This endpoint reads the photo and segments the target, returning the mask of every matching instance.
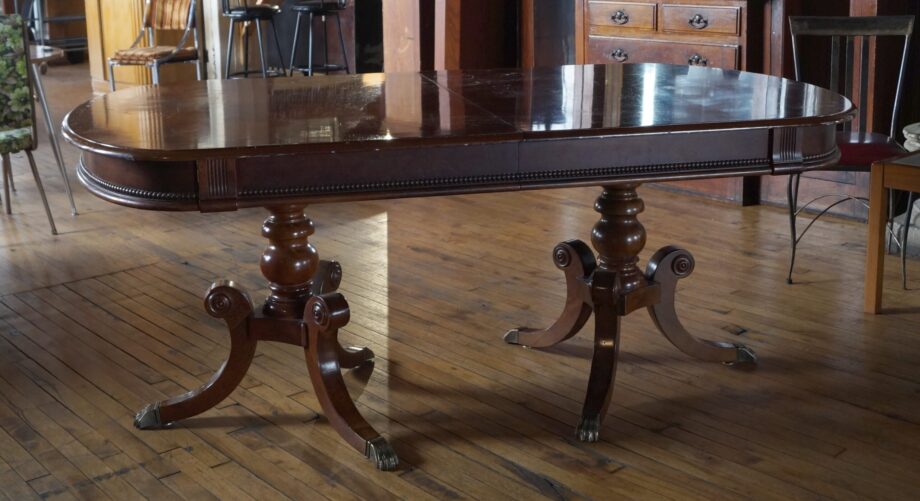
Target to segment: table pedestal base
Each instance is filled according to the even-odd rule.
[[[349,321],[349,307],[343,296],[335,291],[340,283],[342,272],[338,262],[321,261],[307,237],[313,233],[313,223],[303,215],[304,206],[284,206],[269,208],[272,213],[263,226],[263,234],[271,241],[263,256],[261,266],[263,274],[270,282],[271,294],[259,312],[255,310],[247,294],[230,281],[217,281],[207,292],[204,303],[209,314],[226,322],[231,338],[230,353],[226,361],[210,380],[199,388],[182,395],[148,405],[137,414],[134,423],[139,429],[158,429],[209,410],[227,397],[241,382],[253,359],[258,341],[280,342],[302,347],[316,396],[329,423],[352,446],[371,460],[382,470],[394,470],[399,462],[392,447],[361,415],[353,403],[341,374],[342,369],[351,369],[373,362],[374,355],[368,348],[347,348],[338,344],[337,331]]]
[[[307,368],[317,397],[330,424],[352,446],[374,462],[380,470],[394,470],[399,461],[391,445],[361,416],[350,396],[340,371],[372,363],[374,355],[368,348],[345,348],[338,343],[337,333],[349,320],[349,307],[343,296],[336,292],[343,272],[337,262],[321,261],[307,238],[314,233],[312,222],[304,216],[304,205],[270,207],[271,215],[265,222],[262,233],[269,241],[260,265],[264,276],[269,280],[271,292],[260,311],[255,310],[247,294],[230,281],[218,281],[207,291],[204,303],[209,314],[226,322],[232,340],[227,360],[206,385],[182,395],[148,405],[135,417],[135,425],[142,429],[157,429],[208,410],[222,401],[238,386],[252,362],[258,341],[269,341],[296,345],[304,348]],[[567,299],[563,315],[549,328],[540,330],[524,328],[509,331],[504,338],[509,343],[538,348],[553,346],[575,335],[593,313],[595,317],[595,346],[585,402],[576,433],[580,441],[596,442],[610,403],[618,355],[621,318],[639,308],[647,308],[659,329],[676,348],[699,359],[732,365],[755,362],[754,353],[743,345],[699,340],[684,330],[673,308],[676,282],[692,273],[694,262],[688,251],[668,246],[653,256],[644,274],[638,268],[638,255],[645,245],[646,233],[637,216],[645,208],[636,191],[638,183],[606,187],[594,206],[602,217],[592,230],[592,242],[599,258],[581,241],[566,241],[554,249],[554,263],[566,273]]]
[[[567,298],[563,313],[553,325],[545,329],[520,328],[507,332],[504,338],[507,343],[534,348],[546,348],[565,341],[579,332],[591,315],[595,314],[595,338],[593,359],[582,414],[575,433],[581,441],[594,442],[598,440],[603,420],[607,413],[614,384],[619,347],[620,319],[638,308],[646,307],[659,330],[679,350],[702,361],[721,362],[729,365],[755,363],[756,358],[752,350],[740,344],[700,340],[689,334],[680,323],[674,306],[677,281],[690,275],[694,267],[693,257],[688,251],[675,247],[664,247],[652,257],[644,275],[637,267],[639,253],[645,247],[646,233],[637,216],[645,209],[636,191],[638,183],[605,187],[594,208],[602,215],[592,232],[592,242],[599,255],[597,259],[585,243],[575,240],[563,242],[554,249],[553,258],[556,265],[566,274]]]

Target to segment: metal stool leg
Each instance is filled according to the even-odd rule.
[[[902,278],[902,288],[907,291],[907,279],[908,281],[906,266],[906,262],[908,239],[912,213],[914,202],[914,192],[908,192],[908,204],[902,230],[900,253]]]
[[[290,75],[293,76],[298,45],[299,39],[300,28],[302,20],[302,12],[298,12],[296,18],[295,25],[295,29],[293,37],[292,49],[290,57],[290,62],[289,66],[290,70]]]
[[[345,44],[343,30],[342,32],[342,27],[338,13],[335,13],[336,21],[338,29],[339,39],[344,61],[344,68],[346,74],[350,74],[349,63],[347,51]]]
[[[255,22],[258,41],[258,46],[260,61],[262,78],[268,78],[267,67],[267,61],[266,61],[263,43],[263,35],[261,27],[261,19]]]
[[[243,70],[244,78],[248,78],[249,74],[249,43],[250,31],[251,23],[248,25],[244,25],[243,28]]]
[[[323,29],[324,47],[324,56],[323,73],[327,75],[329,74],[329,66],[330,64],[329,59],[328,40],[328,36],[327,15],[323,15],[322,18]]]
[[[231,74],[231,64],[232,60],[233,44],[235,32],[236,22],[231,20],[229,32],[228,37],[227,54],[226,58],[225,75],[225,79],[229,79]]]
[[[58,234],[47,198],[39,174],[34,158],[31,151],[27,150],[25,152],[28,158],[33,175],[48,218],[52,234],[56,235]]]
[[[48,131],[49,141],[64,183],[64,187],[70,203],[73,215],[77,215],[77,211],[67,172],[60,147],[52,117],[48,106],[40,72],[35,65],[31,65],[31,69],[36,92],[38,96],[39,103],[42,109],[46,125]]]
[[[313,73],[313,30],[314,16],[312,12],[309,15],[308,42],[308,58],[307,75],[312,77]]]
[[[155,63],[151,68],[152,81],[153,85],[158,86],[159,84],[159,64]]]
[[[271,28],[273,37],[275,41],[275,45],[279,59],[279,64],[281,65],[282,75],[287,75],[287,69],[284,64],[284,56],[282,52],[278,35],[273,19],[270,19],[269,21]]]
[[[110,89],[113,93],[116,89],[115,85],[115,75],[114,73],[115,63],[110,61],[109,64],[109,71]]]

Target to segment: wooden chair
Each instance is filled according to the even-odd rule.
[[[58,234],[47,199],[32,152],[37,147],[37,140],[33,92],[29,69],[30,65],[25,24],[19,15],[8,16],[0,15],[0,157],[2,157],[2,177],[6,214],[12,213],[10,194],[12,185],[11,154],[24,151],[27,157],[51,227],[52,234]]]
[[[161,65],[180,63],[196,64],[197,79],[202,79],[201,68],[198,64],[199,54],[196,20],[196,0],[146,0],[145,12],[141,30],[130,48],[116,51],[114,55],[108,59],[111,91],[115,90],[114,70],[116,66],[145,66],[151,70],[153,85],[159,85],[159,69]],[[157,45],[156,38],[156,30],[184,31],[177,45]],[[190,36],[192,40],[193,46],[187,46]]]
[[[859,89],[857,103],[859,114],[856,128],[848,121],[837,134],[837,142],[841,152],[841,160],[832,170],[868,172],[873,162],[903,154],[904,150],[896,141],[896,122],[903,94],[903,87],[914,20],[913,16],[833,17],[794,16],[789,18],[796,79],[803,80],[800,44],[803,37],[830,37],[831,48],[829,60],[830,72],[830,89],[854,99],[854,89]],[[878,37],[901,37],[904,41],[896,87],[892,112],[891,127],[888,134],[877,133],[866,130],[869,109],[868,92],[870,72],[859,70],[869,68],[870,42]],[[844,194],[833,194],[820,196],[799,207],[798,198],[801,174],[790,175],[787,191],[792,242],[792,250],[787,282],[791,284],[798,244],[817,219],[839,204],[853,200],[868,206],[868,199]],[[797,216],[820,201],[828,198],[837,199],[817,213],[801,232],[797,231]],[[905,249],[901,242],[906,242],[906,227],[899,243],[903,254]],[[887,92],[877,88],[876,94]],[[859,39],[859,51],[855,48]],[[858,76],[858,87],[854,87]],[[911,193],[909,203],[913,203]],[[903,278],[906,285],[906,273]]]

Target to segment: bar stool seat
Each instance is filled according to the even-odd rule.
[[[270,4],[261,4],[245,7],[231,7],[223,16],[239,21],[244,21],[267,20],[272,19],[274,15],[280,13],[281,10],[279,6]]]
[[[315,15],[321,15],[325,11],[337,11],[345,9],[337,2],[326,2],[322,0],[305,0],[291,6],[291,10],[295,12],[306,13],[312,13]]]
[[[292,76],[297,71],[302,71],[305,75],[312,76],[316,70],[326,74],[340,70],[350,74],[347,52],[339,12],[345,10],[348,3],[346,0],[303,0],[290,6],[290,10],[297,14],[289,66]],[[343,64],[333,64],[329,62],[327,17],[334,17],[337,25],[339,41],[343,57]],[[324,51],[325,57],[322,65],[314,65],[313,58],[313,22],[316,17],[321,17],[323,26]],[[308,61],[307,66],[296,66],[296,58],[301,24],[304,16],[308,17]]]

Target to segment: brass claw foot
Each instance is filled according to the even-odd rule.
[[[365,456],[375,463],[377,469],[383,471],[393,471],[398,467],[399,461],[395,451],[386,439],[382,437],[377,438],[366,442]]]
[[[164,423],[161,422],[159,411],[159,402],[157,402],[146,406],[137,413],[134,419],[134,426],[139,429],[144,430],[150,430],[165,428]]]
[[[590,443],[598,442],[599,438],[600,430],[602,419],[597,415],[593,415],[591,416],[582,416],[576,428],[576,436],[579,441]]]
[[[757,357],[754,351],[748,347],[742,344],[734,344],[736,351],[736,361],[732,362],[726,362],[726,365],[733,366],[752,365],[757,363]]]
[[[506,332],[503,337],[503,341],[508,344],[516,345],[520,345],[519,339],[520,339],[520,332],[526,328],[521,327],[523,328],[513,329]]]

